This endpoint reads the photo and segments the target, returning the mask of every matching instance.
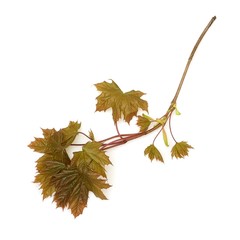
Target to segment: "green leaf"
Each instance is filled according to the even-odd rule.
[[[106,155],[104,151],[99,149],[101,147],[101,143],[96,142],[92,141],[94,142],[88,142],[83,146],[82,151],[76,152],[75,152],[71,163],[79,168],[85,168],[86,166],[94,172],[95,172],[104,177],[106,177],[106,173],[105,166],[111,164],[111,161],[110,161],[108,156]]]
[[[189,149],[193,149],[194,148],[190,145],[186,143],[188,142],[183,141],[181,142],[177,142],[173,147],[171,151],[171,154],[172,158],[174,157],[178,159],[179,158],[185,158],[183,157],[188,156]]]
[[[95,139],[95,138],[94,134],[92,130],[90,130],[89,133],[89,137],[93,142]]]
[[[102,144],[98,142],[92,141],[93,142],[88,142],[83,146],[82,150],[94,161],[98,163],[103,166],[111,164],[111,161],[110,161],[108,156],[106,155],[104,151],[99,148],[103,145]]]
[[[163,117],[159,118],[158,117],[155,121],[160,124],[162,125],[166,123],[167,119],[164,115]]]
[[[103,192],[102,193],[102,189],[107,189],[112,186],[107,183],[105,178],[103,179],[97,174],[93,172],[89,172],[88,175],[88,180],[85,185],[88,187],[89,191],[93,192],[94,195],[102,200],[107,200],[107,198]]]
[[[102,189],[110,188],[110,185],[106,183],[106,179],[100,179],[98,174],[95,173],[88,169],[80,169],[72,166],[68,169],[64,170],[55,177],[53,181],[56,191],[54,195],[54,201],[56,202],[57,206],[63,208],[63,209],[67,207],[72,210],[71,211],[75,218],[82,213],[87,204],[88,199],[89,195],[89,191],[92,191],[96,197],[103,199],[107,199],[105,195],[103,194]]]
[[[140,128],[140,132],[142,132],[147,131],[151,123],[151,121],[149,119],[142,115],[143,116],[138,116],[137,124]]]
[[[142,114],[142,118],[143,117],[147,119],[151,122],[152,121],[153,121],[155,120],[151,117],[145,114]]]
[[[169,146],[168,139],[166,132],[164,128],[162,128],[162,131],[164,143],[167,147]]]
[[[175,114],[177,115],[181,115],[181,114],[178,110],[176,106],[175,109]]]
[[[124,120],[128,123],[131,121],[134,116],[137,116],[137,113],[139,108],[146,111],[148,110],[148,102],[140,98],[145,94],[143,92],[134,90],[124,93],[114,81],[113,82],[113,79],[111,83],[106,82],[106,81],[96,84],[95,85],[98,91],[102,92],[101,93],[97,98],[96,111],[105,111],[110,108],[112,108],[112,113],[113,119],[115,123],[124,116],[123,117]]]
[[[154,159],[158,160],[162,162],[164,162],[161,154],[157,148],[156,148],[154,144],[149,145],[146,149],[145,148],[144,155],[148,155],[149,159],[152,161]]]
[[[62,145],[65,145],[63,146],[68,147],[74,140],[77,135],[79,130],[81,126],[81,123],[70,121],[69,126],[60,130],[63,134],[63,140]]]

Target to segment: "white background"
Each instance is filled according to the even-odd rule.
[[[150,0],[142,1],[124,0],[80,1],[24,0],[20,1],[2,0],[0,4],[0,102],[1,106],[0,131],[1,160],[0,187],[1,192],[0,205],[0,214],[1,224],[0,239],[141,239],[185,239],[240,239],[240,201],[239,186],[240,180],[239,133],[239,85],[240,77],[239,68],[240,42],[239,25],[240,19],[238,1],[208,0],[197,1],[183,0],[156,1]],[[41,137],[40,127],[57,129],[67,126],[69,121],[82,121],[82,131],[93,130],[98,140],[115,134],[110,113],[94,113],[97,93],[93,84],[112,78],[116,81],[123,90],[141,90],[147,93],[144,97],[149,103],[150,116],[159,117],[164,114],[174,94],[190,52],[199,35],[208,22],[216,14],[217,19],[203,40],[194,58],[178,101],[178,107],[182,115],[173,119],[172,126],[177,140],[187,140],[195,149],[190,152],[190,156],[182,160],[172,160],[160,137],[156,143],[161,150],[166,163],[152,162],[143,155],[144,148],[151,143],[154,134],[142,138],[107,152],[114,165],[108,169],[109,183],[114,186],[106,192],[109,201],[102,201],[91,195],[84,214],[75,219],[67,210],[56,209],[51,199],[43,201],[37,185],[32,183],[35,173],[35,160],[41,155],[31,151],[27,146],[34,136]],[[131,127],[121,123],[121,132],[137,132],[133,119]]]

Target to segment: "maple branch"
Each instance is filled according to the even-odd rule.
[[[207,25],[199,37],[192,50],[189,57],[186,65],[181,79],[176,92],[172,101],[171,102],[170,106],[167,111],[162,117],[162,118],[166,117],[166,122],[163,124],[159,123],[157,124],[153,127],[143,132],[124,134],[120,134],[117,124],[115,124],[115,125],[118,135],[113,136],[99,141],[98,142],[102,143],[101,151],[102,150],[104,150],[116,147],[117,146],[122,145],[130,141],[138,138],[151,133],[161,127],[164,127],[167,122],[171,119],[171,115],[172,113],[175,109],[176,102],[180,92],[183,84],[190,65],[196,51],[200,43],[210,27],[216,19],[216,16],[214,16]],[[169,121],[170,131],[170,132],[174,140],[175,141],[176,141],[174,137],[173,136],[171,128],[171,124]],[[83,144],[72,144],[70,145],[77,146],[83,146]],[[155,140],[160,133],[162,131],[160,130],[154,139],[155,142]]]
[[[37,173],[34,182],[39,183],[42,190],[43,198],[53,196],[53,201],[56,202],[57,207],[65,208],[69,208],[74,217],[80,216],[87,205],[89,196],[89,192],[93,192],[95,196],[103,200],[107,199],[102,190],[109,188],[110,186],[107,182],[106,168],[111,162],[109,158],[104,151],[124,144],[130,141],[151,133],[156,130],[158,131],[152,143],[144,150],[144,154],[152,161],[153,159],[164,162],[162,155],[154,144],[158,136],[162,132],[164,144],[169,146],[166,132],[164,128],[168,121],[171,135],[176,142],[171,151],[171,156],[177,158],[183,158],[188,155],[188,150],[194,148],[185,141],[177,142],[174,138],[171,127],[171,115],[175,110],[177,115],[179,113],[176,107],[176,102],[180,92],[189,67],[198,46],[206,33],[217,17],[213,17],[204,30],[198,39],[191,53],[174,97],[169,107],[164,115],[160,118],[154,119],[144,114],[141,116],[137,116],[138,110],[148,111],[148,102],[140,98],[145,94],[143,92],[134,90],[127,92],[123,92],[113,80],[109,83],[105,81],[94,85],[101,93],[97,98],[96,111],[105,111],[112,107],[114,123],[118,134],[99,141],[95,140],[94,134],[91,129],[87,134],[80,131],[81,123],[70,121],[68,126],[57,131],[54,129],[42,129],[44,138],[35,138],[28,146],[35,151],[44,154],[36,162]],[[140,127],[140,132],[135,133],[121,134],[118,128],[117,121],[122,118],[128,123],[131,121],[134,116],[138,117],[137,125]],[[81,150],[73,153],[73,157],[70,159],[67,148],[70,146],[81,146]],[[78,134],[84,135],[84,143],[77,144],[73,142]]]
[[[117,146],[122,145],[130,141],[138,138],[148,134],[154,131],[163,125],[159,123],[150,129],[146,131],[142,132],[127,134],[121,134],[121,137],[118,135],[111,137],[100,141],[98,141],[103,143],[103,147],[102,145],[101,150],[106,150]],[[118,137],[121,139],[114,140],[108,143],[105,143],[105,142],[114,138],[115,138]]]
[[[114,136],[98,141],[98,142],[102,143],[106,142],[115,138],[118,138],[119,136],[120,135],[114,135]],[[134,135],[139,134],[137,133],[130,133],[126,134],[121,134],[122,137]]]
[[[176,92],[169,108],[167,112],[163,117],[166,117],[166,123],[167,121],[171,119],[171,115],[175,108],[174,106],[176,105],[177,99],[179,95],[186,76],[190,65],[198,47],[202,40],[205,35],[213,23],[216,19],[215,15],[209,22],[199,37],[192,50],[189,57],[182,76]],[[104,143],[105,141],[110,140],[117,137],[121,138],[104,145],[102,148],[104,150],[118,146],[126,143],[131,140],[138,138],[144,135],[146,135],[154,131],[160,127],[164,127],[162,124],[158,123],[158,124],[151,128],[146,131],[138,133],[128,135],[126,134],[120,134],[117,136],[111,137],[107,139],[100,141],[100,142]],[[171,135],[176,143],[175,137],[174,139],[171,128],[171,124],[170,121],[169,121],[170,131]],[[154,139],[154,142],[160,133],[162,131],[160,130]],[[119,132],[117,128],[118,134]]]
[[[208,30],[216,19],[216,16],[214,16],[207,25],[206,27],[201,34],[192,50],[192,51],[189,57],[186,65],[180,82],[175,95],[172,101],[172,104],[176,104],[176,102],[182,87],[184,81],[190,65],[196,51],[205,34],[206,34]]]

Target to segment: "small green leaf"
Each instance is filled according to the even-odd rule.
[[[176,106],[175,109],[175,114],[177,115],[181,115],[181,114],[178,110]]]
[[[66,145],[64,146],[66,147],[70,145],[74,140],[78,133],[79,128],[80,130],[81,124],[81,123],[70,121],[69,125],[68,126],[68,127],[62,129],[61,128],[59,132],[62,132],[63,134],[63,140],[62,144]]]
[[[111,164],[111,162],[108,157],[103,150],[100,150],[101,143],[99,143],[94,141],[92,142],[88,142],[83,146],[82,151],[74,152],[73,154],[72,165],[77,167],[81,169],[85,168],[86,166],[94,172],[106,178],[106,173],[105,166]]]
[[[142,114],[142,118],[143,117],[149,120],[149,121],[153,121],[154,119],[149,116],[145,114]]]
[[[162,128],[163,138],[164,142],[167,147],[169,146],[168,139],[166,132],[164,128]]]
[[[89,133],[89,137],[93,142],[95,139],[95,138],[94,134],[92,130],[90,130]]]
[[[186,143],[188,142],[183,141],[181,142],[177,142],[173,147],[171,151],[171,154],[172,158],[174,157],[178,159],[179,158],[185,158],[183,157],[188,156],[188,153],[189,149],[193,149],[194,148],[190,145]]]
[[[161,154],[157,148],[156,148],[154,144],[149,145],[146,149],[145,148],[144,155],[148,155],[149,159],[152,161],[154,159],[158,160],[162,162],[164,162]]]
[[[147,131],[151,123],[151,121],[147,118],[146,118],[143,116],[138,116],[137,124],[140,128],[140,132],[142,132]]]
[[[164,117],[158,118],[155,120],[156,122],[161,124],[162,125],[166,123],[167,119],[165,116]]]
[[[94,161],[98,163],[103,166],[111,164],[111,161],[110,161],[108,156],[106,155],[104,151],[100,149],[100,148],[102,144],[98,142],[92,141],[94,142],[88,142],[83,146],[82,150]]]

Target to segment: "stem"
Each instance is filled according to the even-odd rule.
[[[111,137],[98,141],[98,142],[102,142],[101,143],[111,140],[115,138],[118,138],[119,136],[120,135],[116,135]],[[136,134],[134,133],[131,133],[127,134],[121,134],[122,137]]]
[[[69,146],[84,146],[86,144],[82,143],[83,144],[78,143],[73,143]]]
[[[172,132],[171,124],[171,120],[172,112],[169,117],[169,127],[170,133],[172,137],[175,142],[176,144],[177,142]]]
[[[214,16],[210,21],[206,27],[201,34],[196,43],[189,57],[186,65],[180,82],[174,97],[172,101],[172,104],[176,104],[176,102],[182,87],[184,81],[188,70],[195,53],[198,47],[204,36],[213,23],[216,19],[216,16]]]
[[[82,134],[83,135],[89,139],[92,140],[88,135],[82,132],[78,132],[78,134]]]
[[[98,141],[103,143],[103,146],[100,148],[103,150],[109,149],[117,146],[122,145],[128,142],[129,141],[133,140],[148,134],[154,131],[163,125],[159,123],[153,127],[152,128],[147,130],[147,131],[135,133],[129,134],[121,134],[121,136],[122,138],[115,140],[112,141],[108,143],[104,143],[107,141],[120,136],[114,136],[100,141]],[[164,117],[166,115],[165,113]],[[126,137],[123,137],[124,136]]]
[[[115,124],[115,125],[118,135],[113,136],[99,141],[98,142],[102,143],[101,149],[104,150],[116,147],[124,144],[130,141],[138,138],[151,133],[161,127],[164,127],[168,120],[169,120],[169,122],[170,132],[175,142],[176,142],[175,138],[173,136],[171,128],[171,115],[175,108],[176,107],[174,107],[176,103],[187,73],[191,62],[198,47],[204,36],[207,32],[210,27],[216,19],[216,16],[214,16],[207,25],[201,34],[193,48],[186,65],[181,79],[174,97],[167,111],[162,117],[166,117],[166,122],[163,124],[159,123],[154,126],[151,128],[143,132],[124,134],[120,134],[117,124]],[[73,146],[82,146],[85,144],[70,144]],[[155,142],[155,140],[161,131],[161,128],[159,132],[157,135],[154,140]],[[85,133],[80,133],[87,137],[88,137]]]
[[[154,145],[157,138],[161,132],[163,128],[163,125],[162,127],[157,134],[153,140],[153,143],[152,144]]]
[[[121,139],[124,141],[122,135],[120,134],[117,122],[115,124],[116,130],[118,134],[118,135],[120,138]]]

